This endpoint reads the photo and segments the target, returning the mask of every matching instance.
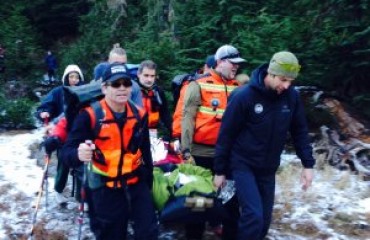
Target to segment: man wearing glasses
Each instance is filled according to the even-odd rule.
[[[238,50],[234,47],[230,45],[224,45],[218,49],[215,55],[216,66],[206,74],[194,81],[190,82],[185,91],[181,132],[181,147],[184,159],[189,162],[195,162],[199,166],[213,170],[214,152],[222,117],[228,102],[228,98],[232,91],[240,85],[235,79],[239,65],[246,61],[240,55]],[[205,224],[194,223],[186,225],[186,231],[187,239],[202,239]],[[223,232],[223,239],[234,239],[232,235],[236,232],[230,228],[231,221],[225,221]]]
[[[283,51],[274,54],[269,64],[264,64],[253,71],[250,83],[236,91],[231,98],[223,117],[218,140],[216,145],[215,164],[214,170],[216,174],[214,180],[215,187],[220,188],[225,184],[225,175],[231,171],[234,180],[241,213],[238,228],[237,240],[261,240],[267,235],[271,220],[274,201],[275,183],[275,175],[280,163],[280,156],[283,150],[288,132],[291,134],[297,155],[301,160],[303,167],[301,182],[303,190],[309,189],[313,179],[313,167],[315,163],[308,137],[308,130],[303,107],[298,93],[291,85],[301,68],[295,55],[289,52]]]
[[[153,168],[149,138],[147,115],[143,109],[137,106],[129,100],[132,89],[132,82],[125,66],[126,65],[114,63],[109,65],[103,74],[101,86],[104,98],[81,111],[74,121],[73,125],[63,150],[63,159],[69,166],[78,166],[85,163],[87,167],[85,171],[89,192],[88,200],[89,208],[90,226],[95,235],[96,239],[101,240],[111,239],[116,240],[126,239],[128,218],[134,221],[134,229],[135,239],[156,240],[158,235],[158,226],[150,191],[152,186]]]

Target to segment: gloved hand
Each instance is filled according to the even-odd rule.
[[[61,144],[60,140],[55,136],[50,136],[52,137],[48,137],[44,142],[44,144],[45,152],[49,155],[58,148]]]
[[[185,152],[184,150],[182,156],[183,158],[185,163],[189,164],[196,165],[196,163],[192,155],[191,155],[189,150],[185,150]]]

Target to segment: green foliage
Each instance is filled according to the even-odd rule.
[[[21,98],[17,100],[8,100],[1,92],[0,97],[0,110],[1,108],[0,117],[0,126],[8,128],[18,128],[27,129],[34,128],[35,124],[34,119],[32,116],[32,110],[35,104],[27,98]]]
[[[2,76],[3,80],[18,79],[23,79],[26,84],[31,84],[35,81],[36,71],[38,63],[38,55],[39,47],[37,43],[38,37],[33,27],[23,13],[24,11],[24,4],[14,4],[10,1],[4,0],[0,9],[0,15],[1,19],[6,19],[6,21],[0,21],[0,42],[5,49],[5,60],[6,72],[4,76]]]
[[[119,44],[127,50],[129,63],[139,63],[146,59],[153,59],[159,66],[159,84],[169,91],[171,78],[180,73],[190,72],[201,67],[207,55],[215,53],[216,49],[224,44],[231,44],[237,47],[248,62],[241,66],[241,70],[249,75],[255,67],[268,61],[274,52],[285,50],[289,50],[296,54],[302,66],[302,71],[297,81],[297,85],[314,85],[334,92],[346,99],[367,114],[368,93],[370,89],[368,78],[370,43],[370,0],[334,0],[328,1],[306,0],[291,1],[285,0],[252,1],[246,0],[223,0],[219,1],[203,0],[134,0],[130,1],[82,0],[35,0],[31,2],[24,0],[2,0],[1,19],[7,19],[0,22],[0,42],[7,50],[6,60],[9,78],[26,77],[30,84],[42,72],[42,56],[45,51],[40,51],[40,46],[51,46],[59,59],[59,76],[63,71],[66,65],[74,63],[79,65],[83,71],[86,79],[91,79],[94,66],[105,58],[115,42]]]
[[[45,47],[53,45],[53,42],[59,39],[66,39],[78,36],[79,16],[86,14],[89,10],[90,4],[88,0],[34,0],[32,4],[25,11],[27,15],[37,29],[44,37],[40,40]]]

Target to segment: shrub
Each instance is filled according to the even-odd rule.
[[[27,98],[21,98],[17,100],[7,100],[2,93],[0,95],[0,126],[9,129],[14,129],[14,128],[18,129],[22,128],[23,129],[31,129],[35,127],[35,121],[32,115],[32,110],[35,103]]]

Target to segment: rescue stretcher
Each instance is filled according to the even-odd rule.
[[[153,199],[157,208],[160,222],[165,223],[188,223],[190,222],[195,223],[224,218],[228,215],[223,205],[224,200],[233,196],[233,185],[229,187],[228,192],[218,193],[214,190],[212,180],[213,176],[210,170],[197,166],[184,163],[180,155],[175,153],[171,148],[168,143],[156,138],[151,138],[151,143],[154,169],[153,192]],[[161,186],[162,183],[166,186]]]

